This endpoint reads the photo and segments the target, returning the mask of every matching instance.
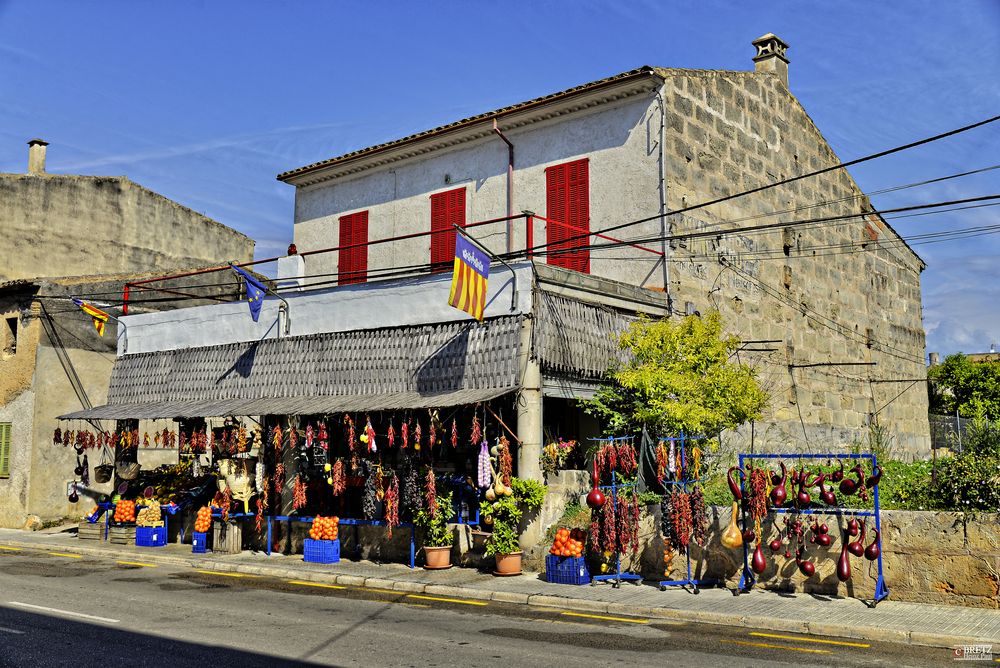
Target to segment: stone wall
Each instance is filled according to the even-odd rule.
[[[4,222],[4,249],[0,266],[0,281],[47,276],[71,276],[148,271],[205,266],[229,260],[244,262],[252,259],[254,243],[249,237],[122,177],[1,174],[0,179],[0,217]]]
[[[819,442],[824,449],[842,447],[865,437],[866,426],[876,414],[880,425],[892,432],[898,455],[929,457],[926,384],[911,380],[924,377],[924,334],[921,319],[920,273],[924,265],[878,215],[867,215],[808,225],[786,225],[763,233],[750,231],[674,241],[670,249],[670,292],[676,308],[720,309],[727,329],[745,339],[768,340],[739,355],[758,367],[773,400],[753,436],[756,446],[802,449]],[[668,111],[665,147],[668,210],[676,210],[838,164],[839,159],[795,97],[776,75],[742,72],[678,71],[664,80],[663,94]],[[837,170],[671,217],[673,234],[768,225],[872,212],[872,206],[846,170]],[[738,447],[748,450],[750,431],[744,428],[729,439]]]
[[[884,577],[892,600],[1000,609],[1000,514],[985,514],[973,520],[958,513],[907,511],[882,511],[881,522],[884,536],[882,544]],[[835,542],[828,548],[818,548],[807,541],[812,532],[806,531],[807,553],[816,566],[816,573],[807,579],[798,572],[794,559],[785,559],[782,552],[776,557],[764,546],[768,566],[757,585],[770,589],[866,599],[873,597],[877,569],[875,563],[851,556],[852,578],[846,583],[840,583],[835,572],[841,548],[840,532],[832,518],[826,518]],[[723,548],[718,539],[730,522],[730,508],[712,506],[708,548],[692,547],[692,571],[696,578],[721,579],[733,590],[738,585],[743,565],[743,550]],[[659,507],[647,508],[641,527],[641,572],[649,579],[663,579],[662,542],[654,524],[659,522]],[[686,567],[683,556],[676,555],[672,564],[672,579],[680,578]],[[770,522],[764,522],[763,531],[767,543],[777,535]]]

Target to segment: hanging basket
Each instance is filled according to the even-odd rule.
[[[137,462],[119,462],[116,466],[116,471],[119,478],[123,480],[133,480],[137,477],[140,470],[140,464]]]
[[[102,464],[94,467],[94,478],[97,483],[102,484],[110,482],[114,473],[115,467],[111,464]]]

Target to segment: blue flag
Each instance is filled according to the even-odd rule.
[[[231,264],[232,269],[245,280],[246,286],[246,295],[249,306],[251,316],[254,322],[258,321],[265,291],[264,286],[256,279],[247,272]]]

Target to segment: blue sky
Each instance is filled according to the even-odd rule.
[[[50,141],[48,167],[51,172],[123,175],[254,237],[259,258],[281,254],[292,237],[293,189],[273,179],[278,172],[643,65],[721,69],[752,69],[750,40],[772,31],[790,43],[790,86],[843,161],[1000,113],[1000,0],[841,2],[818,3],[690,1],[650,2],[225,2],[66,2],[0,1],[0,171],[24,172],[27,138],[38,136]],[[1000,341],[1000,238],[993,235],[915,247],[929,265],[922,278],[928,350],[978,352]],[[861,188],[868,191],[1000,163],[1000,124],[852,169]],[[875,198],[876,206],[885,208],[1000,192],[1000,169],[987,174]],[[996,207],[900,220],[893,224],[904,235],[997,222]]]

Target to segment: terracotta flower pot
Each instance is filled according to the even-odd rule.
[[[451,546],[434,547],[428,546],[424,546],[425,558],[426,562],[424,568],[433,570],[450,568],[451,564]]]
[[[521,573],[521,567],[522,553],[521,551],[506,555],[495,555],[496,563],[496,575],[515,575]]]

